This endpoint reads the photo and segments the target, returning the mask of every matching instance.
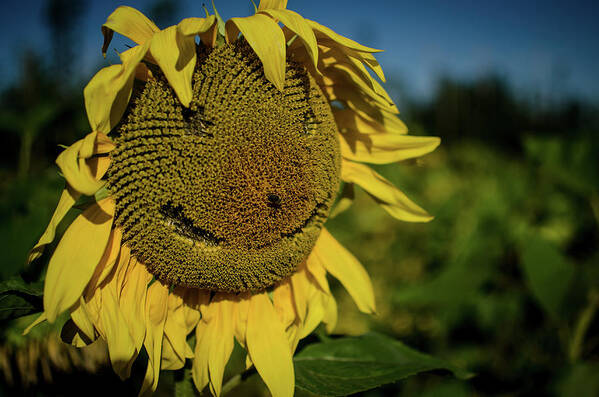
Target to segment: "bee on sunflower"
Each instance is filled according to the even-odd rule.
[[[323,322],[330,333],[337,321],[337,306],[327,281],[327,273],[341,281],[362,312],[374,313],[375,300],[370,278],[360,263],[323,226],[328,217],[349,207],[357,184],[395,218],[412,222],[426,222],[433,218],[365,163],[384,164],[421,156],[437,148],[439,138],[408,136],[406,126],[398,119],[396,106],[368,69],[384,81],[382,69],[372,54],[376,52],[286,8],[285,0],[262,0],[252,16],[221,21],[219,14],[187,19],[163,30],[130,6],[117,8],[102,27],[105,54],[115,31],[138,44],[119,54],[122,63],[101,69],[84,89],[85,104],[92,132],[63,151],[56,161],[67,183],[47,229],[29,255],[29,262],[35,260],[55,237],[57,225],[82,196],[91,196],[91,204],[70,224],[49,260],[44,289],[44,312],[31,326],[68,312],[73,346],[84,346],[100,338],[106,341],[113,369],[123,379],[130,376],[132,364],[144,348],[149,355],[141,394],[156,389],[160,370],[177,370],[192,358],[192,378],[198,390],[208,386],[214,396],[220,395],[224,370],[236,340],[247,352],[247,366],[254,366],[273,396],[292,396],[294,389],[293,353],[299,342]],[[342,181],[344,193],[333,208]],[[195,346],[188,344],[190,334],[195,333]]]

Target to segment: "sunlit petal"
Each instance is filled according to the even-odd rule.
[[[427,222],[433,219],[426,211],[413,202],[403,193],[387,180],[369,167],[365,165],[344,160],[342,163],[342,179],[346,182],[354,183],[360,186],[367,192],[374,197],[381,207],[397,219],[410,222]]]

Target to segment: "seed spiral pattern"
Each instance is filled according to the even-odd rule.
[[[162,74],[153,69],[153,77],[136,89],[123,122],[116,129],[116,148],[111,154],[108,185],[116,201],[115,224],[122,228],[124,241],[157,278],[170,284],[231,292],[264,290],[292,273],[311,251],[332,205],[339,185],[340,157],[337,128],[328,103],[317,84],[300,64],[287,60],[285,91],[279,91],[265,77],[261,62],[250,47],[242,41],[213,49],[199,48],[197,65],[193,77],[193,99],[189,108],[184,108]]]

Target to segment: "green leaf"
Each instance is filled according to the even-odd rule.
[[[438,369],[445,369],[451,371],[456,376],[463,379],[470,377],[470,373],[446,361],[418,352],[391,338],[375,333],[371,333],[358,337],[348,337],[315,344],[308,346],[294,358],[297,387],[315,394],[327,396],[338,396],[351,394],[370,389],[405,378],[420,372]]]
[[[191,369],[189,368],[183,368],[175,373],[174,394],[175,397],[193,397],[196,395],[194,391],[195,387],[192,380]]]
[[[42,304],[43,286],[41,282],[29,284],[25,283],[20,277],[16,277],[0,282],[0,320],[10,320],[37,312],[42,311]]]
[[[558,249],[552,243],[540,238],[533,238],[527,242],[523,250],[521,263],[527,281],[534,296],[540,304],[553,318],[560,318],[560,312],[563,307],[563,302],[574,274],[574,269],[566,260]]]

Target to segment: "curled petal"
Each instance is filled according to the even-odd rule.
[[[366,271],[356,258],[339,243],[333,237],[326,229],[323,229],[311,254],[317,257],[316,260],[323,264],[328,272],[340,281],[351,296],[361,312],[370,313],[375,312],[375,304],[373,288],[370,278]]]
[[[87,312],[85,308],[85,300],[81,296],[79,304],[76,309],[70,312],[71,318],[80,331],[91,341],[95,341],[97,337],[92,320],[88,317]]]
[[[434,150],[440,143],[440,139],[436,137],[424,137],[384,133],[369,134],[349,133],[345,133],[340,140],[341,152],[345,159],[376,164],[386,164],[422,156]]]
[[[297,315],[293,297],[291,283],[288,278],[279,283],[273,292],[273,304],[281,322],[284,326],[286,328],[292,325],[296,320]]]
[[[259,11],[269,9],[285,9],[287,5],[288,0],[261,0],[259,4],[258,9]]]
[[[125,6],[120,6],[108,17],[106,22],[102,26],[102,32],[104,36],[104,44],[102,50],[104,55],[115,31],[120,34],[129,38],[138,44],[142,44],[152,38],[153,34],[161,31],[155,24],[139,11],[131,7]]]
[[[130,259],[129,252],[124,246],[124,250],[123,260],[129,262],[125,279],[120,281],[118,277],[115,277],[114,290],[119,298],[119,303],[121,310],[124,314],[126,323],[134,345],[136,353],[140,353],[146,332],[146,318],[147,286],[152,277],[143,264],[134,259]]]
[[[140,395],[155,391],[158,383],[160,368],[164,325],[167,313],[168,287],[157,281],[148,288],[146,300],[146,315],[145,319],[146,325],[146,336],[144,341],[144,345],[148,354],[148,365],[140,393]]]
[[[92,132],[82,139],[76,142],[63,151],[56,160],[56,162],[68,183],[75,191],[88,195],[92,195],[101,188],[104,183],[96,177],[104,174],[95,166],[93,170],[87,160],[95,153],[98,146],[97,142],[98,138],[104,136],[97,132]],[[106,150],[103,143],[101,145],[102,150]]]
[[[196,49],[194,37],[192,35],[188,36],[179,33],[176,26],[172,26],[155,34],[152,40],[150,50],[152,56],[160,67],[171,86],[184,106],[188,108],[193,96],[191,81],[196,62]]]
[[[406,126],[398,117],[393,114],[387,113],[381,113],[378,119],[369,115],[364,115],[363,113],[359,113],[352,109],[334,109],[333,112],[336,122],[339,127],[340,132],[345,133],[348,131],[356,131],[362,134],[381,133],[407,134],[408,130]]]
[[[99,287],[109,274],[111,274],[114,266],[119,256],[121,249],[122,232],[120,228],[113,228],[111,231],[104,253],[97,266],[92,277],[84,291],[84,295],[92,294],[95,289]]]
[[[328,40],[339,45],[361,52],[372,53],[376,52],[380,52],[383,50],[380,50],[364,46],[350,39],[338,34],[329,28],[309,19],[304,20],[312,27],[320,44],[323,39],[325,43]]]
[[[290,279],[292,287],[293,296],[293,300],[294,300],[298,318],[300,322],[304,321],[308,311],[309,294],[310,288],[309,282],[305,274],[305,265],[302,265]]]
[[[44,288],[44,308],[49,322],[53,322],[59,314],[73,305],[78,301],[90,279],[105,250],[109,237],[115,209],[115,203],[110,197],[92,205],[73,221],[61,239],[49,263]]]
[[[375,199],[381,206],[385,210],[397,219],[409,222],[429,222],[434,218],[412,201],[403,193],[387,180],[368,166],[344,160],[342,163],[342,180],[359,185]]]
[[[233,348],[233,327],[235,298],[227,294],[217,294],[205,310],[206,314],[200,321],[196,330],[196,339],[195,356],[192,371],[193,378],[197,388],[201,390],[209,383],[212,394],[216,396],[220,395],[224,370]]]
[[[186,358],[194,356],[186,340],[187,336],[187,329],[185,319],[184,306],[184,302],[182,297],[176,293],[170,293],[168,299],[168,306],[167,315],[164,327],[164,331],[165,337],[163,341],[163,351],[161,368],[166,369],[178,369],[183,367]]]
[[[41,323],[45,321],[47,321],[47,316],[45,312],[43,312],[28,326],[27,326],[23,332],[23,335],[27,335],[31,330],[33,328]]]
[[[102,297],[101,318],[104,334],[108,347],[110,360],[115,373],[123,380],[130,376],[130,364],[136,356],[136,352],[134,343],[130,335],[125,317],[118,304],[113,288],[105,287],[101,289]]]
[[[90,81],[84,90],[84,95],[86,110],[90,124],[93,130],[109,133],[112,129],[120,120],[126,108],[130,98],[134,79],[140,61],[144,58],[152,41],[148,40],[145,44],[138,46],[124,52],[121,56],[123,63],[120,65],[114,65],[101,69]]]
[[[217,32],[217,23],[216,18],[213,14],[205,18],[189,18],[183,19],[177,26],[178,33],[184,36],[191,36],[200,35],[201,40],[207,47],[214,47],[216,42]]]
[[[63,191],[59,200],[59,202],[53,214],[49,224],[37,243],[29,253],[27,260],[28,264],[41,256],[46,245],[53,241],[56,233],[56,229],[64,217],[80,196],[80,193],[68,185]]]
[[[246,292],[239,294],[237,298],[237,302],[235,306],[234,327],[234,333],[237,340],[242,346],[246,346],[247,324],[248,319],[249,303],[250,298],[251,294]]]
[[[225,23],[227,42],[232,42],[236,39],[239,32],[241,32],[248,43],[262,62],[264,69],[265,77],[279,89],[282,91],[284,87],[286,61],[285,57],[286,49],[285,37],[278,24],[269,17],[261,14],[256,14],[251,16],[242,18],[232,18]]]
[[[319,257],[315,255],[310,255],[307,259],[306,263],[307,269],[310,274],[316,282],[323,293],[330,295],[331,293],[328,282],[326,278],[326,269],[323,263],[321,262]]]
[[[339,81],[345,80],[358,87],[366,95],[376,102],[381,104],[381,107],[388,107],[389,111],[397,113],[397,109],[389,95],[384,89],[368,72],[360,62],[352,63],[336,62],[330,66],[323,72],[326,77],[325,84],[339,84]]]
[[[260,12],[267,14],[276,20],[278,20],[284,24],[288,29],[297,34],[303,43],[311,59],[314,66],[317,67],[318,63],[318,48],[316,38],[312,29],[308,23],[304,19],[301,15],[293,11],[284,9],[266,9]]]

